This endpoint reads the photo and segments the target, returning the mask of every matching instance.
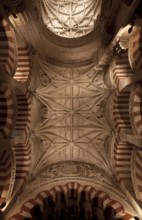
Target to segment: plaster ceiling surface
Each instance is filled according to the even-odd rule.
[[[33,107],[31,129],[31,140],[33,144],[33,175],[35,175],[44,168],[54,163],[67,160],[70,161],[84,161],[98,165],[109,171],[104,148],[105,140],[110,134],[111,130],[104,116],[104,106],[107,98],[111,91],[103,82],[103,71],[99,72],[94,69],[94,65],[90,65],[85,67],[75,68],[56,67],[40,59],[37,71],[38,75],[35,80],[34,84],[33,101],[32,100]]]

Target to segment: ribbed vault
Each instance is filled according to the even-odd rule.
[[[56,1],[52,0],[48,1],[44,0],[40,0],[42,1],[39,1],[38,6],[43,21],[47,28],[49,29],[56,34],[62,36],[62,37],[73,38],[79,37],[84,35],[90,32],[94,29],[95,23],[100,12],[101,5],[101,1],[96,0],[94,1],[87,0],[75,1],[76,0],[70,1]]]
[[[106,139],[110,134],[110,128],[103,115],[104,104],[108,95],[110,94],[110,89],[101,80],[103,77],[103,72],[94,71],[94,66],[92,65],[80,68],[61,68],[53,66],[40,60],[39,65],[40,70],[39,85],[35,88],[33,96],[33,105],[37,105],[33,109],[39,108],[40,115],[33,112],[32,117],[33,124],[31,128],[31,137],[33,141],[33,152],[36,152],[38,159],[32,163],[34,167],[33,172],[34,175],[46,165],[57,161],[68,160],[83,160],[98,164],[104,167],[104,169],[109,170],[105,157],[104,144]],[[35,144],[35,140],[37,140],[37,144]],[[35,125],[35,120],[38,123]]]

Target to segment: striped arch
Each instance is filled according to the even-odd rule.
[[[130,189],[129,188],[129,187],[133,188],[132,180],[131,175],[131,157],[133,149],[133,145],[125,141],[121,140],[118,133],[122,131],[129,132],[127,133],[132,132],[132,127],[130,115],[130,97],[132,89],[132,85],[129,85],[119,92],[118,88],[115,90],[113,98],[113,115],[114,127],[115,131],[117,134],[113,140],[111,146],[111,152],[113,160],[113,164],[117,178],[119,182],[124,184],[126,188]]]
[[[26,138],[29,132],[29,131],[31,116],[31,97],[29,93],[23,94],[21,90],[18,89],[13,92],[11,91],[10,87],[6,84],[2,83],[1,85],[0,83],[0,119],[1,117],[0,124],[0,133],[4,136],[12,135],[16,135],[24,131]]]
[[[21,208],[21,212],[16,214],[8,219],[11,220],[22,220],[26,217],[31,217],[30,212],[31,208],[38,204],[42,207],[43,205],[43,201],[46,197],[51,196],[52,196],[53,200],[58,203],[59,201],[63,201],[61,199],[61,195],[63,194],[65,195],[65,199],[68,205],[70,204],[69,200],[73,199],[75,205],[80,202],[80,199],[83,199],[88,210],[88,220],[91,213],[91,202],[94,198],[98,198],[102,199],[103,205],[104,208],[109,206],[113,207],[116,212],[116,217],[125,220],[132,220],[133,216],[129,214],[124,211],[124,207],[118,202],[114,199],[109,196],[106,192],[96,190],[94,187],[87,185],[81,185],[80,183],[74,182],[69,182],[64,185],[59,185],[55,186],[48,190],[42,191],[38,193],[36,197],[29,200],[23,204]],[[97,204],[98,208],[99,207],[101,205]],[[89,204],[87,207],[87,203]],[[81,193],[84,192],[86,193]]]
[[[132,130],[130,118],[130,111],[129,109],[130,97],[132,86],[130,85],[120,92],[117,88],[114,92],[113,99],[113,116],[114,126],[115,130],[120,131],[122,129],[128,130]]]
[[[27,136],[29,131],[31,116],[31,98],[29,93],[23,94],[23,92],[21,90],[17,89],[16,91],[15,89],[16,103],[16,107],[17,111],[16,114],[16,119],[14,133],[13,135],[21,134],[21,132],[25,133],[26,138]]]
[[[27,91],[25,95],[27,101],[28,109],[28,114],[27,123],[25,131],[26,135],[26,138],[25,143],[28,139],[29,141],[29,132],[31,120],[31,107],[32,109],[31,95],[29,91]],[[30,84],[30,80],[29,82],[28,80],[26,85],[28,86],[28,81]]]
[[[13,96],[12,92],[7,84],[0,84],[0,133],[4,136],[6,136],[10,134],[14,125],[14,103]]]
[[[139,26],[136,27],[134,27],[134,29],[133,33],[130,38],[129,43],[129,52],[128,50],[130,65],[131,63],[131,67],[134,72],[134,73],[138,73],[136,72],[142,69],[142,28]]]
[[[16,171],[15,180],[18,181],[22,181],[22,182],[26,180],[26,178],[29,173],[30,168],[31,154],[31,148],[29,140],[28,140],[23,144],[21,143],[17,144],[14,146],[13,147],[14,155],[15,155]]]
[[[135,132],[136,133],[140,136],[142,137],[142,81],[134,85],[131,97],[131,121],[134,128]]]
[[[132,156],[132,178],[133,184],[135,191],[136,196],[139,201],[142,201],[142,151],[137,149],[138,150],[134,150]]]
[[[11,194],[12,193],[15,180],[15,165],[13,157],[13,155],[9,149],[7,149],[2,152],[0,156],[0,192],[1,190],[0,199],[0,203],[1,203],[5,201],[10,198]]]
[[[120,136],[116,136],[112,143],[112,153],[113,163],[116,175],[119,182],[122,183],[129,189],[130,186],[132,186],[131,167],[131,158],[134,146],[131,144],[127,142],[121,141],[119,137]]]
[[[14,76],[17,64],[17,51],[15,35],[13,30],[8,24],[6,21],[7,20],[2,19],[2,17],[0,17],[0,67],[6,71],[9,75]]]
[[[120,80],[128,78],[133,76],[132,70],[129,63],[128,57],[128,53],[126,52],[123,54],[122,54],[114,59],[110,65],[110,77],[111,81],[114,86],[114,87],[119,88],[120,84]]]
[[[26,44],[22,44],[22,45],[19,43],[17,43],[18,47],[18,62],[16,72],[14,78],[15,79],[18,81],[25,82],[29,81],[31,72],[30,71],[30,59],[28,46]]]

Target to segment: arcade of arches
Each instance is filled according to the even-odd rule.
[[[71,220],[75,219],[82,220],[142,220],[142,76],[142,0],[136,0],[37,0],[0,0],[0,7],[0,220]]]

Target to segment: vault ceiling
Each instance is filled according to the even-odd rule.
[[[104,82],[104,69],[97,70],[95,63],[97,59],[98,51],[100,47],[100,31],[98,31],[99,25],[99,17],[101,9],[101,1],[84,0],[78,1],[74,0],[68,1],[51,1],[41,0],[39,1],[33,0],[25,3],[25,11],[22,13],[17,13],[15,17],[11,14],[10,19],[16,30],[16,38],[18,42],[26,42],[30,49],[30,57],[32,66],[31,70],[32,74],[32,81],[29,90],[32,96],[32,116],[30,130],[30,141],[32,146],[31,175],[35,177],[40,172],[47,167],[58,162],[67,161],[78,161],[99,166],[107,172],[111,173],[106,157],[105,146],[105,141],[110,135],[111,129],[104,115],[104,109],[107,97],[111,94],[111,90]],[[66,45],[61,44],[66,40]],[[54,39],[52,42],[52,35]]]
[[[111,92],[110,88],[106,86],[103,80],[104,70],[96,70],[94,60],[89,61],[89,66],[87,61],[90,60],[90,56],[96,59],[97,53],[96,51],[99,46],[99,36],[100,32],[93,32],[95,29],[95,23],[100,12],[101,5],[101,1],[91,1],[85,0],[79,1],[47,1],[32,1],[26,5],[28,16],[23,24],[17,23],[19,28],[19,33],[17,37],[23,36],[31,46],[32,58],[32,72],[33,76],[32,85],[29,89],[32,95],[32,119],[30,131],[30,137],[32,148],[32,165],[31,172],[34,177],[39,174],[42,170],[58,162],[67,161],[77,161],[90,163],[101,167],[109,173],[111,172],[106,158],[105,145],[105,140],[111,134],[111,129],[104,116],[104,109],[106,100]],[[69,39],[68,46],[57,45],[61,39]],[[96,37],[90,38],[89,32],[95,33]],[[47,57],[53,57],[54,63],[48,61]],[[81,39],[83,39],[83,45],[79,47]],[[52,43],[52,37],[53,35],[55,43]],[[64,64],[70,64],[67,69]],[[55,33],[50,35],[49,30]],[[59,68],[59,60],[61,60]],[[16,22],[16,19],[11,21]]]
[[[34,158],[33,165],[34,169],[33,171],[34,175],[44,167],[52,163],[67,160],[78,160],[89,161],[90,163],[97,164],[108,170],[107,164],[105,159],[106,157],[104,148],[105,140],[109,135],[111,130],[104,117],[104,107],[107,96],[111,93],[110,89],[103,83],[103,72],[94,70],[94,65],[90,65],[82,68],[66,68],[56,67],[47,63],[44,61],[40,60],[39,65],[40,73],[40,77],[37,77],[37,86],[34,90],[33,95],[33,107],[31,133],[31,137],[33,140],[33,146]]]

